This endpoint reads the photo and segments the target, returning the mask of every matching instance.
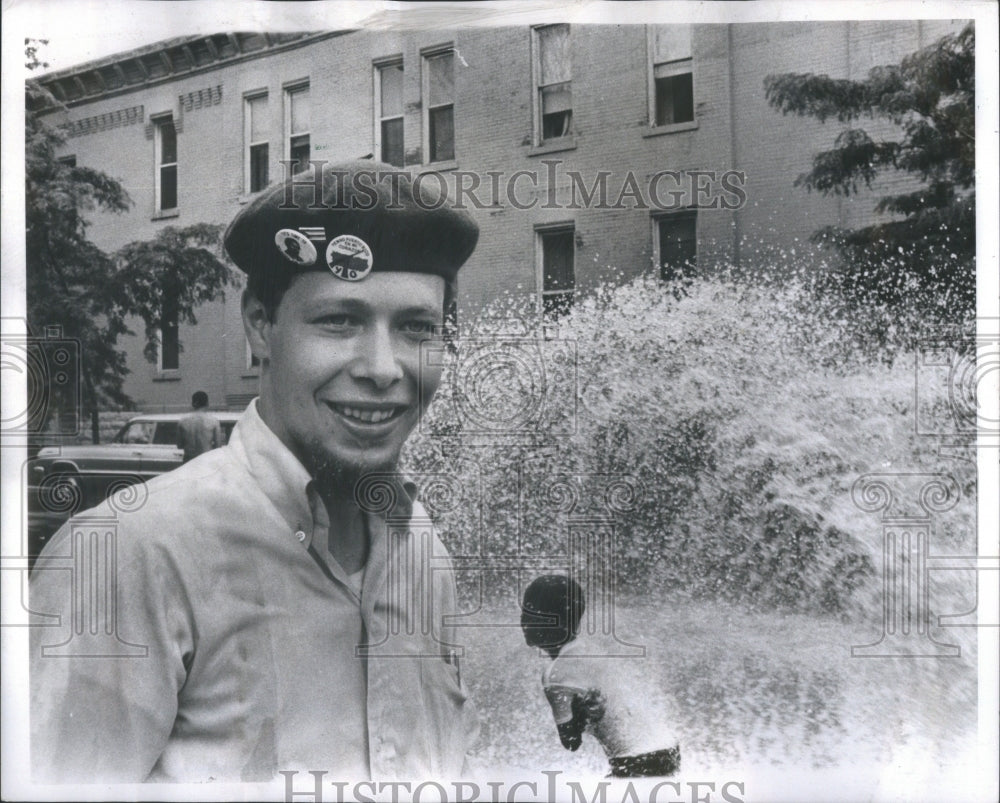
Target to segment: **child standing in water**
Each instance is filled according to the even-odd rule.
[[[609,759],[612,777],[669,776],[680,770],[680,749],[665,720],[650,699],[644,698],[625,670],[628,659],[608,655],[597,642],[579,635],[579,626],[585,607],[582,589],[574,580],[562,575],[544,575],[534,580],[524,592],[521,623],[526,643],[545,652],[553,660],[545,668],[542,678],[543,689],[550,704],[563,746],[572,752],[579,748],[585,729],[597,738]]]

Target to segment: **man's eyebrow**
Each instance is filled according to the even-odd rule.
[[[396,311],[395,316],[400,317],[426,315],[432,317],[439,315],[442,311],[440,307],[436,305],[426,304],[428,305],[413,305]]]
[[[367,302],[356,298],[328,297],[319,296],[308,301],[305,308],[307,315],[320,314],[333,310],[352,313],[367,313],[372,309]]]

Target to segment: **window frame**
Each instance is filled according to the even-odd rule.
[[[311,111],[309,131],[293,134],[291,130],[292,122],[292,112],[293,96],[297,94],[306,94],[308,103],[310,88],[310,83],[308,79],[302,79],[284,84],[282,88],[283,108],[283,159],[287,162],[292,160],[292,137],[309,137],[309,157],[312,158],[311,117]],[[309,169],[308,160],[307,165],[302,172]]]
[[[669,281],[676,278],[677,267],[673,267],[676,275],[671,277],[664,276],[663,253],[661,234],[661,225],[664,221],[689,219],[693,221],[693,227],[694,259],[692,267],[697,270],[698,264],[699,245],[698,236],[698,208],[691,207],[651,216],[653,248],[653,259],[658,279],[662,281]]]
[[[690,55],[681,58],[656,61],[656,31],[659,25],[647,25],[647,110],[650,133],[656,134],[695,129],[698,125],[697,102],[697,78],[693,56],[694,26],[688,23],[680,23],[688,26],[690,33]],[[691,78],[692,110],[692,120],[663,124],[657,124],[657,111],[656,70],[661,66],[665,68],[669,77],[690,74]]]
[[[171,112],[152,117],[154,149],[154,216],[172,216],[178,214],[179,208],[179,152],[176,120]],[[163,170],[172,167],[174,171],[174,184],[175,204],[170,207],[163,207]],[[163,162],[163,127],[168,124],[173,128],[174,132],[175,153],[173,162]]]
[[[456,105],[455,98],[454,64],[455,56],[455,48],[453,43],[422,50],[421,55],[422,140],[425,144],[426,151],[424,160],[424,164],[442,165],[456,162],[456,140],[455,109]],[[431,133],[431,112],[443,108],[451,107],[452,117],[452,153],[448,158],[433,159]],[[452,60],[452,93],[450,102],[431,106],[430,87],[430,61],[449,55]]]
[[[253,101],[267,98],[269,107],[269,93],[265,88],[245,93],[243,97],[244,115],[244,192],[248,195],[256,194],[265,188],[270,182],[270,138],[256,141],[252,140],[253,120]],[[253,148],[261,145],[266,145],[268,149],[267,154],[267,179],[262,187],[253,190],[253,161],[252,156]],[[270,125],[265,125],[266,130],[270,131]]]
[[[403,130],[401,164],[396,166],[401,167],[405,166],[406,143],[405,132],[405,101],[401,100],[402,107],[398,115],[383,116],[382,101],[382,70],[392,67],[399,67],[402,71],[404,86],[406,73],[403,56],[399,54],[379,59],[373,62],[373,148],[372,153],[377,160],[389,163],[384,157],[382,150],[383,144],[382,131],[383,123],[387,121],[400,120]]]
[[[534,147],[552,146],[557,147],[561,145],[575,143],[575,121],[573,115],[574,105],[572,101],[573,69],[572,59],[570,55],[570,76],[568,81],[542,85],[541,49],[540,30],[560,26],[566,26],[570,52],[572,52],[572,26],[568,23],[549,23],[531,27],[531,64],[533,129],[532,140]],[[545,138],[541,96],[543,88],[555,85],[569,83],[571,99],[569,132],[561,136]]]
[[[546,311],[545,306],[545,298],[560,295],[569,296],[567,310],[575,304],[576,286],[576,227],[574,221],[562,221],[554,223],[542,224],[534,226],[535,246],[536,293],[536,309],[539,315],[545,317],[557,317]],[[545,238],[553,234],[571,234],[571,240],[573,249],[571,268],[573,281],[571,289],[545,290]]]
[[[157,370],[159,375],[177,375],[180,370],[181,343],[179,334],[180,324],[180,316],[175,303],[174,308],[174,322],[172,327],[176,341],[176,345],[177,365],[169,367],[164,366],[165,336],[165,331],[163,326],[158,327],[159,345],[157,352]],[[161,312],[161,322],[166,317],[164,308]],[[162,306],[166,307],[166,303]]]
[[[260,371],[260,361],[254,362],[255,356],[252,351],[251,345],[248,339],[245,338],[245,362],[243,376],[258,376]]]

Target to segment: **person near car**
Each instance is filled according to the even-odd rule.
[[[195,391],[191,401],[193,412],[178,421],[177,438],[177,447],[183,451],[183,462],[185,463],[205,452],[223,445],[224,441],[221,425],[218,419],[208,411],[209,399],[205,391]]]
[[[441,361],[422,358],[441,336],[444,314],[455,298],[457,272],[474,250],[479,229],[467,212],[421,198],[405,172],[367,161],[319,168],[267,189],[237,215],[224,236],[226,251],[249,280],[241,304],[245,333],[261,366],[260,391],[236,426],[227,444],[148,482],[140,499],[113,497],[86,517],[86,526],[66,525],[41,555],[30,583],[31,610],[52,626],[32,629],[31,760],[36,781],[73,783],[150,781],[249,782],[289,779],[295,789],[321,779],[460,777],[479,722],[458,669],[457,596],[451,561],[409,479],[399,474],[399,453],[440,383]],[[106,555],[105,574],[72,569]],[[102,532],[114,540],[106,552],[89,548]]]

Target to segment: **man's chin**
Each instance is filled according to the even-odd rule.
[[[325,486],[335,491],[337,495],[353,498],[358,485],[366,476],[374,474],[391,474],[397,471],[399,456],[399,449],[393,454],[381,456],[377,455],[332,455],[326,452],[315,454],[314,469],[310,473]]]

